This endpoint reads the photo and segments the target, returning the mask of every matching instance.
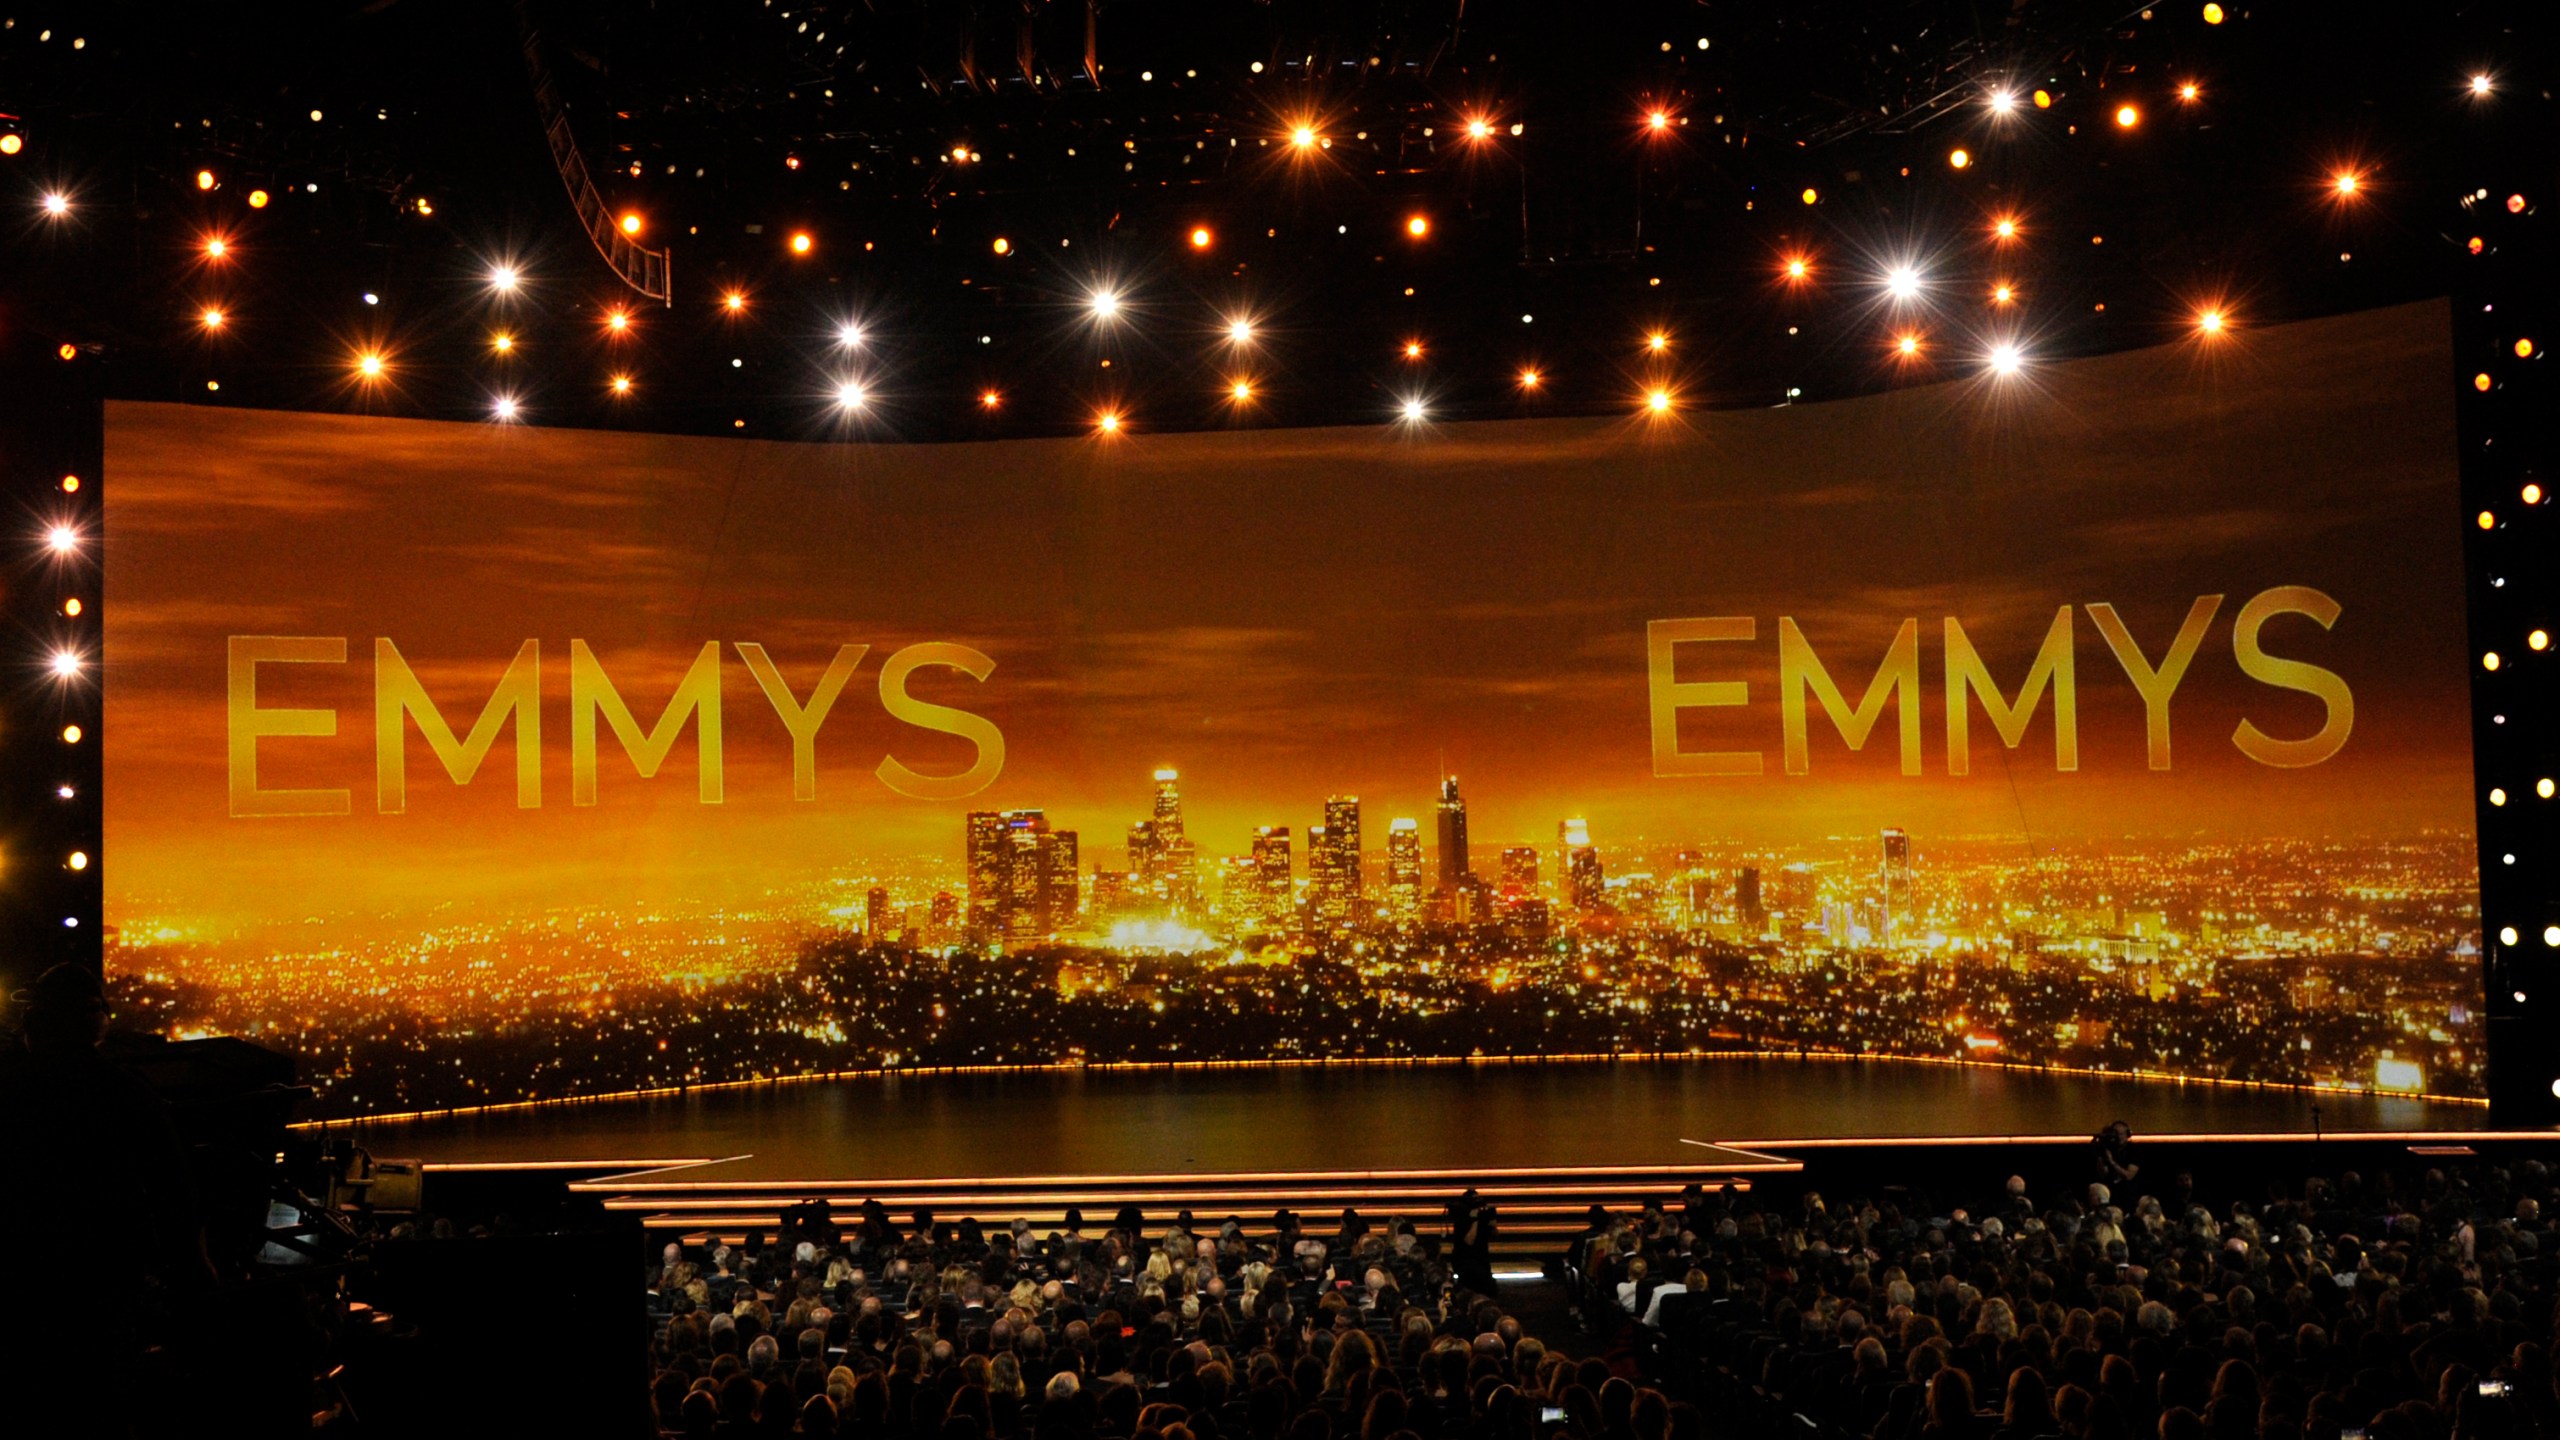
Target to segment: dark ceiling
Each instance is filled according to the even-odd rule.
[[[2192,339],[2201,308],[2227,313],[2232,346],[2263,324],[2449,291],[2467,161],[2491,145],[2550,177],[2546,5],[2231,5],[2217,24],[2189,0],[2149,10],[2058,0],[1870,4],[1102,3],[463,3],[71,5],[21,9],[0,33],[0,103],[23,142],[0,166],[12,250],[2,322],[87,348],[123,397],[486,419],[502,395],[530,422],[785,437],[936,439],[1083,431],[1108,407],[1134,430],[1391,422],[1415,399],[1433,420],[1636,410],[1658,388],[1682,411],[1822,398],[1973,373],[2001,343],[2039,359]],[[547,71],[610,216],[640,216],[639,244],[668,254],[671,304],[626,288],[582,228],[546,143],[534,73]],[[1907,265],[1920,293],[1897,300],[1883,280]],[[487,283],[502,262],[525,278],[512,297]]]

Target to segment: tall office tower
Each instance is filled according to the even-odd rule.
[[[1097,869],[1092,875],[1087,910],[1098,924],[1129,913],[1133,907],[1130,872]]]
[[[1365,889],[1362,867],[1360,803],[1357,797],[1336,795],[1325,801],[1325,824],[1310,837],[1310,869],[1317,915],[1327,925],[1341,927],[1350,925],[1358,915]]]
[[[1909,835],[1899,827],[1888,827],[1881,832],[1881,870],[1884,916],[1883,931],[1889,936],[1909,921],[1912,909],[1912,862]]]
[[[1408,816],[1391,819],[1386,846],[1386,885],[1388,908],[1397,921],[1410,921],[1418,917],[1421,907],[1423,867],[1418,821]]]
[[[1081,904],[1078,838],[1076,831],[1058,830],[1045,834],[1037,847],[1039,871],[1038,897],[1039,929],[1052,936],[1075,928],[1081,916]]]
[[[870,943],[877,944],[894,937],[889,892],[884,888],[874,887],[867,891],[865,909],[865,937]]]
[[[1000,930],[1003,899],[1008,887],[1009,862],[1006,817],[1003,812],[969,812],[965,819],[966,922],[971,931],[990,932]]]
[[[1143,883],[1154,876],[1158,859],[1162,852],[1162,845],[1156,823],[1150,819],[1132,823],[1128,830],[1127,851],[1128,870]]]
[[[1151,817],[1160,840],[1168,840],[1181,836],[1184,832],[1179,785],[1179,773],[1175,768],[1167,767],[1154,770],[1156,789]]]
[[[1765,924],[1767,916],[1761,896],[1761,876],[1758,867],[1745,866],[1738,873],[1735,889],[1735,910],[1738,918],[1746,924],[1755,927]]]
[[[1468,853],[1466,802],[1460,797],[1457,777],[1449,775],[1442,783],[1437,809],[1438,877],[1441,886],[1454,888],[1471,875]]]
[[[1049,830],[1044,811],[1030,809],[1003,812],[1005,866],[997,928],[1007,941],[1024,941],[1034,938],[1043,930],[1044,842]]]
[[[1253,904],[1256,917],[1267,924],[1285,924],[1292,916],[1294,909],[1290,826],[1264,826],[1258,827],[1252,840],[1250,855],[1254,880]]]
[[[1151,883],[1154,891],[1177,914],[1189,912],[1197,902],[1197,851],[1195,842],[1186,835],[1176,837],[1161,844],[1155,860],[1156,870]]]
[[[937,891],[928,905],[928,924],[924,943],[934,946],[949,945],[956,940],[962,906],[958,897],[947,891]]]
[[[1535,890],[1539,880],[1539,856],[1534,846],[1511,846],[1502,850],[1500,857],[1500,881],[1503,889],[1525,895]]]
[[[1603,898],[1603,877],[1600,857],[1590,838],[1587,819],[1576,817],[1562,821],[1558,827],[1561,850],[1561,883],[1567,900],[1575,909],[1588,911],[1599,907]]]

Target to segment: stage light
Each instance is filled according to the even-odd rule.
[[[619,228],[624,235],[635,237],[642,232],[644,220],[637,212],[626,212],[620,217]]]
[[[2053,103],[2053,97],[2049,91],[2039,88],[2033,92],[2031,98],[2034,105],[2039,109],[2049,109]]]
[[[2202,18],[2207,25],[2220,25],[2225,18],[2224,7],[2218,3],[2212,3],[2209,2],[2202,7]]]
[[[2539,652],[2548,648],[2551,638],[2545,629],[2536,629],[2528,633],[2527,642],[2529,649]]]
[[[1916,298],[1921,288],[1920,276],[1913,266],[1900,266],[1889,271],[1886,277],[1887,290],[1895,299],[1905,300]]]
[[[1802,203],[1808,206],[1816,205],[1819,199],[1819,191],[1813,187],[1808,186],[1802,191],[1800,196]]]
[[[630,317],[626,311],[618,308],[608,312],[605,318],[606,329],[618,335],[627,332],[630,324]]]
[[[2470,92],[2475,96],[2485,96],[2491,93],[2493,88],[2493,79],[2488,73],[2477,73],[2472,76],[2469,84]]]
[[[0,155],[14,156],[20,153],[24,145],[23,137],[14,132],[0,134]]]
[[[47,192],[41,199],[42,208],[48,215],[57,218],[67,215],[71,208],[69,198],[60,192]]]
[[[76,792],[73,786],[66,784],[58,787],[56,792],[59,798],[66,799],[74,798]]]
[[[1314,148],[1319,142],[1319,136],[1311,126],[1301,124],[1292,128],[1288,141],[1294,150],[1304,151]]]
[[[83,728],[76,724],[72,724],[62,727],[61,736],[64,743],[71,744],[80,743],[84,735]]]
[[[979,398],[979,403],[983,409],[992,410],[999,408],[1002,402],[1000,391],[989,389],[982,392]]]
[[[1792,281],[1802,281],[1809,276],[1809,263],[1804,256],[1791,256],[1785,261],[1784,272],[1787,278]]]
[[[806,231],[794,233],[789,240],[789,249],[796,255],[806,255],[812,251],[814,243],[813,237]]]
[[[1121,307],[1120,298],[1115,291],[1106,288],[1093,291],[1088,298],[1089,307],[1094,319],[1108,321],[1116,318]]]
[[[1990,354],[1990,364],[1995,373],[2004,376],[2016,375],[2022,367],[2024,358],[2020,347],[2011,342],[2004,342],[1994,346]]]
[[[2362,185],[2361,177],[2353,171],[2342,171],[2333,176],[2332,187],[2336,195],[2342,198],[2351,198],[2358,194]]]
[[[1408,340],[1402,348],[1403,357],[1409,360],[1416,360],[1422,357],[1425,352],[1424,345],[1418,340]]]
[[[1236,316],[1230,318],[1227,328],[1228,337],[1231,343],[1239,345],[1251,343],[1256,335],[1255,327],[1250,318],[1245,316]]]
[[[514,266],[502,264],[494,267],[489,271],[488,280],[490,288],[501,294],[513,294],[520,285],[521,276]]]
[[[1012,248],[1008,237],[998,236],[992,241],[991,248],[994,255],[1003,256],[1009,254]]]
[[[1669,342],[1667,334],[1656,330],[1647,336],[1646,347],[1649,353],[1660,354],[1667,350]]]
[[[2179,98],[2184,102],[2195,102],[2200,96],[2200,86],[2195,82],[2183,82],[2178,89]]]
[[[722,302],[725,309],[732,314],[742,313],[747,304],[746,296],[741,292],[733,290],[725,293]]]
[[[50,658],[50,667],[57,677],[67,679],[75,676],[81,672],[83,661],[77,653],[67,650],[58,650]]]
[[[1920,349],[1920,340],[1917,334],[1905,333],[1896,342],[1896,352],[1905,359],[1916,357]]]
[[[1421,422],[1426,416],[1426,406],[1421,398],[1409,398],[1402,402],[1401,413],[1404,420],[1408,422]]]
[[[1666,110],[1656,109],[1649,112],[1647,116],[1647,129],[1658,134],[1667,131],[1671,124],[1671,117]]]
[[[633,386],[633,380],[627,375],[616,375],[611,379],[609,387],[611,393],[618,397],[626,396],[631,393]]]
[[[2543,497],[2544,492],[2542,487],[2537,483],[2528,482],[2522,489],[2521,496],[2523,503],[2530,505],[2539,503]]]
[[[2475,373],[2472,380],[2475,390],[2484,393],[2490,390],[2494,383],[2492,377],[2486,372]]]
[[[2200,333],[2209,336],[2221,333],[2226,326],[2226,318],[2220,309],[2209,308],[2200,312],[2196,318],[2196,327]]]
[[[497,354],[506,355],[511,353],[515,345],[513,336],[506,332],[496,332],[491,339],[491,347]]]
[[[76,493],[81,487],[82,482],[76,474],[66,474],[60,479],[59,488],[66,493]],[[2527,503],[2533,503],[2533,499],[2538,497],[2538,487],[2528,487],[2534,494],[2528,497]]]
[[[2537,780],[2536,785],[2536,793],[2538,797],[2546,800],[2554,797],[2556,788],[2555,781],[2550,777],[2544,777]]]
[[[2017,220],[2010,215],[1997,218],[1992,229],[1996,240],[2005,241],[2015,239],[2020,229]]]
[[[1471,140],[1480,142],[1489,138],[1493,132],[1493,127],[1490,122],[1480,116],[1466,121],[1466,133]]]
[[[2520,338],[2513,344],[2513,351],[2518,358],[2529,358],[2534,352],[2534,342],[2528,338]]]
[[[2014,298],[2014,288],[2009,282],[2002,282],[1994,286],[1991,297],[1994,304],[2004,305],[2012,302]]]
[[[365,351],[357,357],[356,368],[360,377],[369,380],[378,379],[385,373],[386,365],[385,359],[379,352]]]
[[[2123,104],[2115,112],[2115,121],[2120,128],[2129,129],[2135,128],[2140,123],[2141,113],[2138,107],[2132,104]]]
[[[2500,669],[2503,663],[2501,655],[2494,651],[2484,652],[2482,659],[2484,670],[2494,672]]]
[[[63,606],[63,613],[67,616],[75,618],[84,613],[85,606],[83,601],[77,597],[70,597],[65,600]]]
[[[1105,410],[1099,413],[1095,421],[1095,428],[1101,435],[1110,436],[1118,434],[1122,428],[1123,422],[1121,416],[1114,410]]]
[[[69,342],[65,342],[57,347],[56,353],[59,359],[65,362],[70,362],[78,356],[78,348]]]
[[[255,189],[247,196],[247,202],[252,209],[265,209],[270,200],[269,192],[263,189]]]
[[[48,547],[56,554],[68,554],[78,549],[80,542],[78,531],[66,524],[57,524],[48,530],[46,538]]]
[[[1190,231],[1189,240],[1192,247],[1196,250],[1206,250],[1213,242],[1213,233],[1207,227],[1196,227]]]
[[[1990,109],[1999,114],[2008,114],[2014,112],[2019,102],[2015,91],[2004,87],[1991,91],[1987,97],[1987,103]]]
[[[1230,387],[1230,395],[1232,400],[1238,403],[1249,402],[1253,396],[1253,389],[1249,380],[1237,379]]]
[[[514,397],[507,395],[499,395],[492,401],[492,414],[494,419],[504,422],[514,421],[519,415],[519,404]]]
[[[1949,154],[1949,162],[1952,168],[1959,169],[1969,168],[1972,158],[1968,150],[1961,148],[1956,148]]]
[[[867,402],[867,395],[860,383],[848,381],[839,386],[836,393],[836,401],[840,408],[849,411],[860,410]]]
[[[199,170],[196,175],[195,182],[199,191],[209,191],[218,185],[218,178],[211,170]]]
[[[1519,373],[1518,384],[1523,390],[1536,390],[1542,382],[1541,373],[1534,368],[1526,368]]]
[[[1426,215],[1416,214],[1409,217],[1404,225],[1409,236],[1418,239],[1428,235],[1430,228],[1430,221]]]
[[[2498,939],[2501,944],[2508,946],[2516,945],[2520,938],[2519,933],[2513,926],[2504,926],[2498,932]],[[2554,1095],[2560,1095],[2560,1081],[2554,1081]]]
[[[865,334],[857,322],[848,321],[840,326],[837,335],[838,342],[842,347],[850,349],[861,345]]]
[[[1658,416],[1669,414],[1674,409],[1674,397],[1667,388],[1655,388],[1648,392],[1646,399],[1647,410],[1653,415]]]
[[[225,239],[217,236],[207,239],[204,244],[204,252],[208,259],[219,260],[225,258],[228,252],[228,245]]]
[[[208,307],[200,313],[199,320],[203,328],[209,331],[221,329],[226,318],[221,309]]]

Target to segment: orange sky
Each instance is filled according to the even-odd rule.
[[[1594,419],[934,446],[809,445],[116,403],[107,415],[107,912],[249,918],[698,895],[840,870],[868,855],[957,854],[964,810],[1044,805],[1108,866],[1160,763],[1184,768],[1194,833],[1210,854],[1241,850],[1254,823],[1313,824],[1329,791],[1361,794],[1373,847],[1393,815],[1423,816],[1441,763],[1464,779],[1479,845],[1553,837],[1559,816],[1586,813],[1598,841],[1780,838],[1874,829],[2035,837],[2366,832],[2467,827],[2469,762],[2447,318],[2434,303],[2234,336],[2208,360],[2183,344],[1838,403],[1638,421]],[[411,732],[407,813],[375,814],[371,656],[387,635],[462,728],[527,638],[543,648],[543,806],[516,808],[511,738],[459,789]],[[723,643],[726,803],[698,803],[689,732],[657,779],[642,781],[607,736],[597,807],[570,804],[569,646],[585,639],[645,724],[704,641]],[[1777,617],[1795,617],[1853,702],[1902,619],[1920,620],[1925,776],[1896,773],[1892,719],[1854,756],[1815,710],[1811,775],[1779,774]],[[345,636],[349,664],[263,668],[260,704],[336,708],[337,736],[264,742],[262,783],[350,788],[350,816],[235,820],[226,811],[226,636]],[[2048,709],[2010,752],[1976,713],[1971,776],[1945,776],[1941,622],[1957,615],[2002,684],[2014,686],[2058,605],[2075,606],[2081,770],[2056,774]],[[2318,728],[2320,703],[2245,679],[2232,657],[2233,614],[2272,585],[2313,585],[2341,602],[2335,629],[2279,618],[2266,645],[2344,676],[2356,701],[2353,737],[2323,766],[2277,771],[2242,758],[2228,738],[2242,717],[2286,738]],[[1684,748],[1766,750],[1760,779],[1654,778],[1649,738],[1645,622],[1693,616],[1755,616],[1758,641],[1684,649],[1680,678],[1748,681],[1749,707],[1691,713]],[[885,753],[928,773],[964,767],[970,746],[890,720],[876,686],[890,652],[921,641],[962,642],[995,660],[987,681],[924,670],[913,692],[993,719],[1008,745],[1001,778],[967,800],[905,800],[872,777]],[[2174,770],[2145,769],[2140,703],[2082,607],[2110,602],[2154,659],[2199,593],[2228,597],[2173,706]],[[840,643],[873,647],[817,740],[818,798],[792,799],[788,738],[733,647],[761,643],[803,696]]]

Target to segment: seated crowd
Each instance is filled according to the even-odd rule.
[[[2190,1174],[2150,1188],[2123,1162],[2120,1133],[2098,1181],[2041,1202],[2020,1176],[1968,1204],[1947,1205],[1904,1190],[1833,1204],[1815,1192],[1763,1209],[1732,1194],[1689,1194],[1624,1223],[1598,1214],[1570,1259],[1588,1308],[1642,1343],[1663,1389],[1705,1405],[1720,1433],[1816,1432],[1899,1440],[2459,1440],[2560,1434],[2551,1358],[2559,1252],[2546,1219],[2553,1175],[2541,1161],[2463,1173],[2353,1174],[2270,1187],[2261,1200],[2205,1205]]]
[[[1943,1204],[1900,1186],[1857,1200],[1690,1190],[1629,1217],[1599,1211],[1557,1266],[1580,1302],[1577,1363],[1526,1331],[1491,1298],[1481,1263],[1450,1265],[1439,1235],[1398,1219],[1375,1231],[1349,1211],[1332,1233],[1310,1234],[1285,1212],[1249,1233],[1237,1220],[1150,1226],[1132,1210],[1090,1235],[1074,1214],[1059,1232],[891,1219],[874,1205],[848,1230],[805,1210],[773,1240],[665,1252],[655,1271],[654,1414],[666,1434],[845,1436],[871,1440],[1694,1440],[1733,1434],[1945,1440],[2485,1440],[2560,1433],[2550,1354],[2559,1248],[2545,1219],[2552,1174],[2535,1161],[2516,1168],[2303,1180],[2254,1200],[2207,1205],[2184,1174],[2150,1187],[2121,1163],[2102,1181],[2041,1201],[2018,1176],[1965,1204]]]

